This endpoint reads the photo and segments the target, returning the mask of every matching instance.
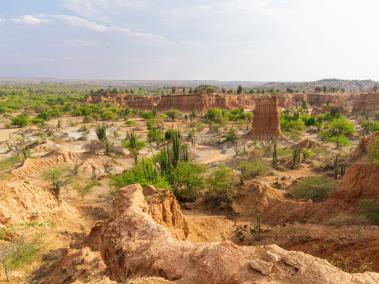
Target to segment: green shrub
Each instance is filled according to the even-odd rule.
[[[133,157],[135,164],[137,164],[137,162],[140,149],[141,151],[146,145],[146,143],[138,138],[136,134],[132,131],[129,134],[128,132],[127,138],[123,141],[122,142],[122,146],[127,149],[128,149],[131,154]]]
[[[182,161],[172,170],[169,176],[170,183],[172,184],[172,188],[175,195],[180,201],[193,201],[198,197],[198,192],[202,189],[204,185],[204,181],[203,176],[205,169],[203,166],[197,165],[190,162],[186,162]]]
[[[39,238],[30,241],[26,241],[21,238],[11,245],[6,245],[0,248],[0,261],[2,265],[6,275],[7,280],[9,281],[11,272],[30,266],[33,262],[37,260],[39,256],[42,249],[42,244]]]
[[[228,117],[227,113],[223,110],[219,108],[215,108],[208,110],[208,111],[204,116],[204,117],[209,124],[211,122],[222,125],[226,123],[228,121]]]
[[[237,189],[234,184],[234,174],[233,170],[221,164],[214,173],[210,174],[207,180],[208,188],[207,195],[207,199],[211,202],[217,207],[221,209],[227,209],[231,204],[237,194]]]
[[[166,141],[167,141],[172,139],[175,135],[179,135],[181,138],[181,134],[178,130],[170,129],[169,129],[165,132],[164,137]]]
[[[374,202],[376,201],[366,199],[361,201],[359,206],[360,208],[361,214],[365,216],[369,221],[375,224],[379,224],[379,205]]]
[[[132,127],[136,126],[136,121],[134,120],[129,120],[125,122],[126,125],[130,127]]]
[[[368,150],[368,154],[372,162],[377,163],[379,163],[379,138],[377,138],[369,145]]]
[[[238,167],[241,172],[241,177],[242,181],[250,178],[254,178],[267,172],[268,168],[267,164],[263,161],[259,159],[253,159],[255,160],[243,161],[240,162]]]
[[[153,119],[156,118],[157,114],[158,113],[154,110],[152,111],[143,111],[139,113],[139,116],[144,119],[147,120]]]
[[[148,134],[148,141],[151,142],[155,142],[159,145],[161,143],[165,141],[165,138],[162,132],[158,128],[154,127],[154,128],[149,129]]]
[[[112,175],[111,178],[111,184],[115,189],[110,193],[114,194],[117,193],[119,189],[128,185],[137,183],[143,186],[148,185],[152,185],[160,189],[170,189],[171,187],[167,179],[159,173],[153,160],[151,159],[143,159],[138,161],[136,165],[132,168],[124,171],[120,174]]]
[[[312,150],[307,148],[303,148],[303,154],[304,160],[307,159],[314,159],[312,158],[316,155],[315,154]]]
[[[321,201],[327,198],[330,193],[335,189],[335,181],[329,177],[323,176],[312,176],[301,179],[297,184],[296,183],[290,191],[290,193],[294,198],[299,199],[310,199],[314,201]]]
[[[91,180],[91,181],[83,186],[83,185],[78,184],[74,185],[74,187],[79,194],[83,200],[85,196],[89,194],[93,191],[94,187],[98,185],[98,182],[95,180]]]
[[[181,112],[175,109],[172,109],[164,113],[168,116],[167,117],[171,118],[172,121],[176,121],[174,120],[183,116],[183,114]]]
[[[233,142],[237,140],[236,130],[233,128],[231,128],[227,133],[224,138],[226,143],[228,140],[229,142]]]
[[[379,132],[379,122],[378,120],[374,121],[364,120],[361,124],[362,128],[366,131],[366,135],[369,132]]]
[[[28,125],[30,121],[29,116],[25,114],[21,114],[12,118],[11,123],[14,126],[20,127],[24,127]]]

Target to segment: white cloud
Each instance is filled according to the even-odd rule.
[[[30,15],[24,15],[17,18],[13,18],[9,20],[10,22],[14,24],[29,25],[35,25],[44,24],[49,22],[49,20],[44,18],[40,18]]]
[[[63,6],[67,9],[81,16],[88,18],[101,18],[102,20],[109,19],[109,17],[112,12],[119,11],[123,9],[128,9],[142,6],[151,1],[149,0],[63,0]]]
[[[62,20],[67,23],[74,26],[88,29],[97,32],[109,32],[122,33],[128,36],[145,39],[164,42],[169,42],[166,38],[162,36],[149,33],[133,31],[126,27],[119,26],[113,25],[109,25],[99,24],[93,21],[91,21],[81,17],[68,15],[55,15],[54,18]]]

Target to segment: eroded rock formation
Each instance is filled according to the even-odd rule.
[[[278,107],[278,97],[269,97],[258,101],[254,113],[252,129],[249,135],[252,139],[257,140],[268,141],[279,138],[282,135],[280,127],[280,111]]]
[[[369,272],[358,274],[351,274],[341,271],[324,260],[299,252],[286,251],[275,245],[250,247],[241,247],[229,242],[196,244],[186,241],[175,239],[164,226],[157,224],[151,215],[148,202],[143,194],[142,188],[138,185],[131,185],[121,190],[114,202],[114,210],[111,219],[103,223],[95,232],[100,240],[99,247],[104,262],[108,269],[110,278],[119,282],[125,281],[134,275],[145,276],[157,276],[182,283],[342,283],[379,283],[379,274]]]
[[[362,114],[366,113],[371,114],[377,111],[379,111],[379,93],[367,93],[365,94],[361,94],[357,96],[354,97],[353,104],[353,113],[358,114]]]
[[[154,109],[158,111],[165,111],[174,108],[184,112],[190,112],[193,110],[200,112],[204,112],[212,108],[218,107],[225,109],[239,108],[240,107],[247,109],[253,109],[257,101],[266,96],[261,94],[235,95],[215,94],[170,95],[158,96],[149,96],[127,95],[123,94],[115,95],[100,94],[92,95],[87,98],[87,103],[93,103],[110,102],[137,109],[148,110]],[[306,103],[313,107],[334,106],[345,112],[350,109],[355,99],[360,97],[360,94],[331,93],[333,94],[316,93],[310,93],[306,94],[300,93],[292,94],[278,94],[278,106],[284,108],[299,106]],[[329,109],[325,108],[318,111],[326,111]],[[366,105],[365,100],[362,105]]]

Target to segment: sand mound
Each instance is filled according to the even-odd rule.
[[[275,245],[255,247],[241,247],[229,242],[197,244],[186,241],[180,241],[174,238],[166,228],[156,223],[149,213],[149,206],[142,189],[139,185],[131,185],[120,191],[114,202],[114,209],[112,218],[104,223],[97,231],[101,240],[100,245],[101,255],[107,267],[111,279],[122,282],[134,275],[147,276],[159,276],[169,280],[185,283],[251,283],[255,282],[270,283],[377,283],[379,279],[379,274],[375,273],[351,274],[343,272],[325,261],[300,252],[292,252],[284,250]]]
[[[0,183],[0,224],[5,225],[29,221],[46,220],[44,219],[53,215],[58,216],[64,212],[65,216],[75,215],[75,210],[64,202],[58,202],[51,192],[50,188],[42,187],[30,184],[26,181],[17,179],[12,179]]]

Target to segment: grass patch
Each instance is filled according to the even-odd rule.
[[[365,199],[360,201],[359,207],[362,215],[366,217],[369,221],[375,224],[379,224],[379,205],[373,200]]]
[[[10,281],[11,273],[14,271],[20,270],[29,267],[35,261],[39,259],[43,246],[40,236],[33,239],[28,241],[27,241],[22,238],[18,239],[15,243],[10,244],[6,244],[0,247],[0,262],[3,267],[6,277],[7,281]]]
[[[328,197],[330,193],[334,190],[336,185],[334,180],[328,177],[324,176],[311,176],[303,179],[298,182],[290,191],[291,196],[297,199],[310,199],[316,202],[322,201]]]
[[[21,157],[16,155],[15,155],[13,156],[12,156],[2,160],[0,160],[0,174],[3,173],[9,172],[11,170],[15,168],[17,164],[21,163]]]
[[[242,180],[245,180],[250,178],[254,178],[267,172],[268,168],[267,164],[263,161],[260,159],[252,159],[254,160],[245,161],[241,161],[238,167],[241,172],[241,176]]]
[[[368,154],[372,162],[377,163],[379,163],[379,140],[377,137],[373,142],[373,143],[369,145],[368,150]]]
[[[88,183],[83,185],[84,184],[76,183],[73,186],[73,187],[78,193],[80,195],[82,199],[93,191],[94,187],[98,185],[99,183],[98,184],[97,180],[92,180]]]

